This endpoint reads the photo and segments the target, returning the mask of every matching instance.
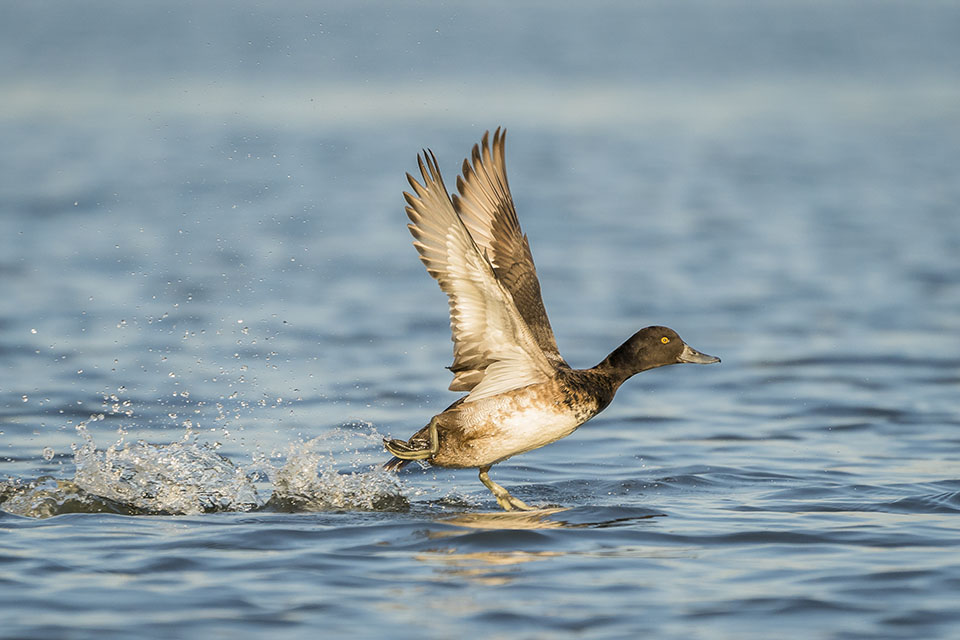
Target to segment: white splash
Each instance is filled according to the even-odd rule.
[[[126,505],[146,513],[189,514],[216,511],[248,511],[263,506],[255,486],[244,469],[216,451],[213,446],[189,440],[160,445],[143,442],[127,443],[119,442],[99,452],[85,427],[80,426],[77,430],[85,442],[75,449],[76,474],[73,483],[84,492]]]
[[[377,463],[371,464],[374,454],[361,452],[365,448],[373,448],[379,458],[382,436],[369,427],[362,432],[355,429],[338,428],[305,442],[291,445],[284,464],[272,474],[274,492],[269,504],[280,510],[312,511],[336,509],[367,510],[402,510],[410,505],[401,492],[401,485],[395,474],[382,471]],[[343,468],[346,459],[350,464]]]
[[[0,508],[12,514],[43,518],[70,512],[184,515],[224,511],[280,510],[289,512],[335,510],[406,510],[409,506],[396,475],[379,469],[381,436],[372,426],[364,424],[343,425],[309,441],[293,443],[276,464],[261,456],[245,468],[218,452],[217,446],[200,442],[189,427],[184,438],[172,443],[125,442],[124,437],[105,449],[98,449],[84,422],[75,427],[82,441],[74,446],[75,477],[70,480],[45,476],[32,481],[0,481]],[[261,492],[272,493],[268,501],[260,497],[255,480],[261,482]]]

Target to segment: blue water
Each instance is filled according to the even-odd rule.
[[[960,623],[960,5],[943,2],[705,2],[531,4],[169,2],[165,4],[6,2],[0,37],[0,636],[14,638],[378,637],[601,638],[953,638]],[[504,515],[473,472],[410,467],[397,477],[378,471],[383,436],[406,437],[452,401],[446,302],[411,248],[401,195],[420,148],[433,148],[451,186],[462,159],[486,129],[507,125],[510,181],[561,351],[573,366],[591,366],[642,325],[667,324],[722,365],[651,370],[626,383],[611,407],[568,439],[496,466],[491,476],[540,512]]]

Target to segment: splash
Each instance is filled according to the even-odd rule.
[[[340,428],[308,441],[291,445],[285,464],[273,474],[274,492],[269,505],[276,509],[286,511],[312,511],[338,509],[381,510],[391,511],[404,510],[410,505],[401,492],[401,485],[395,474],[382,471],[377,464],[372,464],[361,451],[373,442],[379,455],[380,434],[368,427],[366,431]],[[351,460],[347,468],[341,468],[339,461]]]
[[[190,429],[182,440],[162,445],[140,441],[129,443],[122,439],[101,451],[83,423],[76,427],[81,443],[74,446],[75,477],[70,480],[45,476],[32,481],[0,481],[0,508],[9,513],[40,518],[76,512],[136,515],[185,515],[229,511],[275,510],[289,512],[335,510],[405,510],[410,506],[395,475],[380,470],[374,459],[379,457],[380,436],[370,425],[347,425],[305,442],[293,443],[276,466],[264,458],[244,468],[217,451],[217,445],[200,442]],[[270,480],[264,492],[272,493],[268,499],[262,499],[255,480],[264,477]]]
[[[72,481],[59,479],[49,476],[43,476],[32,482],[24,483],[17,481],[0,481],[0,505],[5,512],[28,517],[45,518],[65,513],[83,512],[88,513],[115,513],[132,515],[138,512],[126,505],[102,497],[89,494]]]
[[[190,440],[161,445],[144,442],[119,443],[99,452],[85,428],[77,428],[85,442],[75,450],[76,475],[73,483],[88,493],[130,506],[144,513],[187,514],[221,511],[248,511],[262,506],[255,485],[244,469],[216,451],[215,446]]]

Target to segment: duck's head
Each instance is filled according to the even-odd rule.
[[[661,326],[651,326],[640,330],[613,352],[604,363],[624,373],[629,376],[639,372],[662,366],[681,363],[708,364],[721,362],[719,358],[702,353],[686,344],[674,330]]]

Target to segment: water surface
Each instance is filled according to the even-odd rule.
[[[356,637],[629,638],[950,638],[958,626],[960,500],[960,178],[960,14],[952,3],[824,3],[605,3],[581,7],[369,3],[353,6],[164,3],[159,5],[12,3],[1,26],[0,221],[0,634],[11,638]],[[507,125],[511,184],[561,351],[573,366],[591,366],[642,325],[667,324],[722,365],[652,370],[627,383],[607,411],[566,440],[496,466],[491,476],[540,512],[504,515],[472,471],[409,468],[397,477],[378,471],[383,436],[407,437],[457,396],[447,391],[451,355],[445,300],[411,248],[400,194],[422,146],[434,149],[451,186],[463,156],[488,128]]]

